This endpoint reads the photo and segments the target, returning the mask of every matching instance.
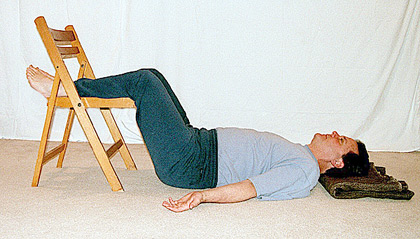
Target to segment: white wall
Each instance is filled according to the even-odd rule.
[[[44,15],[51,28],[62,28],[68,24],[74,24],[97,77],[120,73],[145,67],[155,67],[165,75],[180,99],[193,125],[200,127],[235,126],[275,132],[295,142],[304,144],[309,143],[314,133],[336,131],[365,141],[369,150],[407,151],[420,149],[420,98],[419,94],[420,72],[420,1],[397,0],[389,1],[221,1],[182,0],[174,1],[104,1],[59,0],[39,1],[30,0],[2,1],[0,25],[0,138],[40,139],[46,111],[46,100],[30,88],[25,78],[26,65],[33,64],[53,73],[53,69],[33,22],[37,16]],[[114,110],[127,141],[136,143],[141,141],[132,110]],[[66,110],[60,110],[55,117],[55,126],[51,136],[58,141],[63,133],[58,128],[64,125],[67,115]],[[80,127],[76,124],[70,140],[85,140]],[[100,137],[109,142],[111,136],[104,130],[99,130]],[[93,109],[91,118],[100,119],[100,114]],[[98,128],[104,128],[104,123],[99,121]]]

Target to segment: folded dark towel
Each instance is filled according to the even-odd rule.
[[[399,181],[385,173],[385,167],[375,167],[374,163],[370,163],[370,168],[367,176],[359,177],[336,178],[324,175],[320,175],[319,181],[323,187],[327,190],[332,197],[339,199],[350,199],[367,197],[409,200],[413,197],[414,193],[408,189],[408,185],[403,181]]]

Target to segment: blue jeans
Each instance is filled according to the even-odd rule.
[[[134,101],[137,108],[136,115],[136,120],[154,165],[157,176],[165,184],[176,187],[195,189],[216,187],[217,181],[217,137],[215,129],[209,130],[203,128],[199,129],[191,126],[185,112],[171,88],[161,73],[154,69],[142,69],[137,71],[129,72],[124,74],[100,78],[93,80],[83,78],[74,82],[80,97],[118,98],[129,97]]]

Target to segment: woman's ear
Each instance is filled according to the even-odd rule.
[[[342,168],[344,167],[344,163],[342,158],[338,158],[340,159],[336,159],[333,164],[334,167],[337,168]]]

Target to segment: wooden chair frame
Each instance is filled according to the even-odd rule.
[[[121,155],[128,170],[137,170],[136,166],[130,154],[111,112],[110,108],[135,108],[134,102],[128,98],[106,99],[90,97],[80,97],[73,82],[63,59],[72,58],[76,57],[80,66],[78,74],[78,78],[86,77],[87,78],[95,79],[94,73],[82,47],[74,28],[72,25],[65,27],[65,30],[57,30],[49,28],[43,16],[41,16],[35,19],[35,24],[45,46],[56,72],[55,73],[51,95],[48,99],[48,105],[45,122],[41,139],[32,185],[34,187],[38,186],[43,165],[44,165],[59,154],[57,167],[61,168],[62,166],[69,138],[75,115],[76,115],[89,143],[100,166],[113,191],[124,191],[121,183],[110,161],[110,160],[118,151]],[[56,107],[69,108],[69,113],[61,144],[47,152],[46,150],[53,117]],[[98,136],[90,118],[86,110],[88,108],[99,108],[109,129],[115,143],[106,151]],[[57,97],[58,90],[61,83],[64,88],[68,97]]]

